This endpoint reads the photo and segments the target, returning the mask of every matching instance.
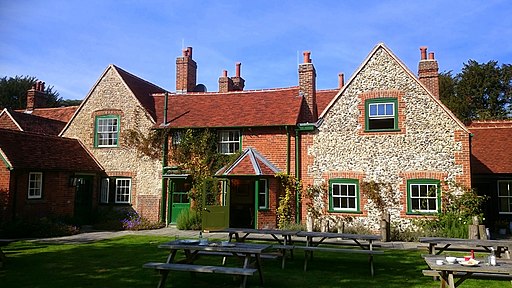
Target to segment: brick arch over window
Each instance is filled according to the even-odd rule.
[[[408,180],[419,179],[429,179],[438,180],[440,183],[441,194],[443,191],[447,191],[448,187],[445,182],[445,180],[448,176],[447,172],[433,171],[413,171],[409,172],[403,172],[398,175],[402,178],[402,182],[401,182],[399,187],[401,194],[401,208],[400,216],[404,218],[409,218],[426,217],[423,215],[412,215],[407,213],[408,211],[407,205],[408,201],[408,191],[407,186]]]
[[[358,107],[359,112],[358,122],[362,128],[359,133],[361,135],[371,135],[394,134],[405,134],[405,103],[403,99],[405,92],[398,90],[377,90],[361,93],[359,96],[360,101]],[[397,105],[397,114],[396,119],[398,123],[396,131],[368,131],[366,124],[367,113],[366,108],[366,100],[379,99],[381,98],[383,99],[388,98],[396,99]]]
[[[97,110],[93,112],[91,116],[93,119],[98,116],[111,115],[113,115],[124,116],[124,112],[122,110],[118,109],[105,109],[101,110]]]

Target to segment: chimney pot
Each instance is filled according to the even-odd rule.
[[[236,73],[235,75],[236,77],[240,77],[241,71],[240,72],[241,68],[241,62],[237,62],[236,65]]]
[[[338,88],[340,88],[340,89],[344,87],[344,75],[343,73],[339,73],[338,76]]]
[[[310,56],[311,52],[309,51],[305,51],[304,53],[303,51],[304,59],[304,63],[311,63],[311,59]]]
[[[426,60],[427,58],[427,48],[429,47],[423,46],[421,48],[420,46],[421,56],[421,60]]]
[[[187,47],[188,54],[187,52],[188,55],[187,56],[191,58],[192,58],[192,47]]]
[[[427,55],[429,55],[429,59],[432,60],[436,59],[434,57],[434,52],[431,52]]]
[[[41,82],[41,88],[40,86],[41,90],[39,91],[44,92],[45,88],[45,82]]]
[[[228,73],[228,71],[227,70],[223,70],[222,77],[227,77]]]

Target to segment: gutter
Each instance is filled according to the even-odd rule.
[[[167,179],[163,177],[166,171],[167,162],[168,144],[168,135],[166,132],[162,146],[162,176],[160,210],[160,223],[166,223],[166,203],[167,189],[166,183]],[[166,91],[164,101],[164,121],[163,126],[167,125],[167,116],[168,94]]]

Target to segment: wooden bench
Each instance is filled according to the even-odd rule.
[[[472,278],[487,279],[495,279],[512,280],[512,275],[500,274],[496,274],[476,273],[472,273]],[[439,279],[440,275],[438,271],[432,270],[422,270],[423,275],[426,276],[432,276],[436,278],[434,279]],[[455,272],[456,273],[453,273],[454,277],[458,278],[462,278],[467,274],[459,272]]]
[[[293,245],[272,245],[272,248],[275,249],[279,251],[279,257],[281,257],[282,261],[282,269],[286,268],[285,267],[285,266],[287,251],[289,251],[291,257],[293,260],[293,249],[296,247]]]
[[[232,253],[227,252],[211,251],[198,251],[197,255],[205,255],[222,256],[222,265],[225,265],[227,257],[231,257],[236,256]],[[281,256],[271,253],[263,253],[259,255],[261,259],[267,259],[274,260]]]
[[[304,250],[305,254],[304,271],[308,270],[307,269],[308,258],[312,259],[313,253],[315,251],[329,252],[344,253],[367,254],[369,257],[370,271],[373,278],[374,274],[373,255],[378,254],[382,254],[385,252],[381,251],[356,249],[329,248],[330,247],[303,246],[295,246],[296,249],[300,249]]]
[[[236,267],[214,266],[204,265],[186,264],[168,263],[154,262],[144,263],[143,268],[149,268],[154,269],[160,271],[180,271],[187,272],[210,273],[223,274],[238,275],[243,276],[242,281],[240,287],[245,287],[247,280],[247,276],[252,276],[259,271],[255,268],[240,268]],[[158,287],[163,288],[165,280],[161,280]]]

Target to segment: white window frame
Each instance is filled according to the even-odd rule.
[[[109,198],[110,182],[110,178],[102,178],[101,181],[101,188],[100,203],[109,203]]]
[[[437,184],[433,183],[411,183],[410,185],[409,183],[410,192],[409,199],[411,202],[411,212],[428,213],[436,213],[439,211],[439,207],[438,190],[439,188]],[[421,201],[426,199],[427,203],[427,208],[430,208],[429,205],[430,200],[434,200],[435,205],[435,209],[421,209]],[[427,195],[422,197],[421,192],[421,187],[423,186],[427,186]],[[419,200],[420,205],[420,209],[414,209],[413,206],[413,201],[416,201],[414,200]],[[413,186],[418,186],[418,196],[413,196]],[[435,187],[435,192],[433,196],[429,196],[429,187]]]
[[[29,173],[28,182],[28,191],[27,198],[30,199],[40,199],[42,198],[43,178],[43,173],[41,172],[31,172]]]
[[[112,116],[98,116],[96,119],[96,137],[97,137],[96,141],[97,147],[117,147],[119,143],[119,120],[120,122],[119,116],[116,115]],[[115,120],[115,124],[111,123]],[[107,123],[101,123],[105,121]],[[102,137],[104,134],[105,138]]]
[[[335,182],[331,183],[331,202],[332,200],[331,206],[333,211],[358,211],[358,195],[357,184],[353,183]],[[349,199],[353,199],[354,207],[337,207],[335,205],[335,199],[339,199],[340,206],[343,202],[342,199],[346,199],[347,206],[351,205]],[[342,195],[342,187],[340,186],[347,186],[346,192],[347,191],[346,195]],[[351,188],[352,186],[354,191],[354,195],[349,195],[349,185]],[[335,194],[335,186],[339,186],[339,194]]]
[[[115,203],[122,203],[127,204],[125,203],[130,203],[131,197],[131,186],[132,188],[131,182],[131,178],[116,178],[115,181],[116,181],[115,192]],[[127,181],[126,184],[121,184],[119,183],[123,181]]]
[[[269,206],[269,196],[268,183],[267,179],[259,179],[258,188],[258,209],[259,209],[263,210],[271,208]],[[263,195],[264,199],[265,199],[263,205],[262,204],[259,200],[260,199],[260,195]]]
[[[218,149],[219,153],[229,155],[229,154],[233,154],[239,151],[240,151],[240,130],[222,130],[218,132]]]
[[[498,201],[499,205],[498,208],[499,214],[506,215],[512,214],[512,180],[498,180],[497,183],[497,187]],[[502,208],[501,203],[503,201],[507,201],[508,203],[509,211],[502,211],[501,208]],[[502,183],[507,183],[507,189],[506,194],[500,189]]]

